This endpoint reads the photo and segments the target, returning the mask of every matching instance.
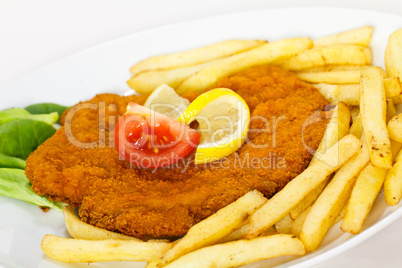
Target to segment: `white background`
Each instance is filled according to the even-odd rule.
[[[100,0],[76,1],[37,0],[33,1],[25,0],[0,0],[0,88],[39,68],[73,53],[92,46],[96,44],[139,31],[177,22],[216,15],[243,11],[282,7],[295,7],[324,6],[345,7],[385,12],[402,16],[402,1],[390,0],[377,1],[373,0],[345,0],[331,1],[303,0],[299,1],[293,0],[272,1],[254,0],[214,0],[191,1],[181,0],[165,1],[161,0],[141,1],[108,1]],[[316,267],[402,267],[402,218],[389,226],[384,230],[354,248],[331,259]]]

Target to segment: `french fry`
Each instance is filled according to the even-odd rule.
[[[146,268],[157,268],[161,266],[160,261],[160,259],[153,259],[149,261],[148,261],[145,267]]]
[[[331,174],[335,171],[353,156],[357,152],[361,145],[360,141],[354,135],[347,135],[323,154],[319,161],[317,161],[310,166],[285,186],[281,191],[276,194],[265,204],[250,217],[250,228],[246,236],[248,239],[256,237],[276,222],[282,218],[315,188]]]
[[[351,44],[364,46],[368,46],[371,40],[371,38],[374,28],[369,26],[365,26],[360,28],[332,35],[319,38],[313,41],[314,43],[314,47],[325,46],[336,44]]]
[[[384,182],[384,194],[385,200],[388,204],[392,206],[398,204],[402,197],[402,162],[400,158],[401,153],[402,143],[398,142],[391,138],[391,148],[393,161],[396,161],[388,172]],[[387,102],[387,121],[388,125],[390,121],[394,118],[400,118],[397,114],[396,108],[391,98]],[[395,127],[392,127],[392,124],[397,124],[396,122],[392,122],[390,127],[388,126],[388,130],[390,137],[397,135],[398,131]]]
[[[362,76],[360,84],[360,108],[362,119],[363,127],[370,155],[371,161],[375,167],[390,168],[392,162],[391,157],[392,159],[390,144],[390,140],[385,122],[386,118],[386,101],[383,83],[383,78],[380,67],[373,67],[362,71]]]
[[[387,169],[377,167],[369,163],[361,172],[357,179],[350,198],[349,203],[347,207],[346,213],[341,225],[341,229],[346,232],[356,234],[360,232],[362,228],[364,222],[383,184],[385,177],[387,173]]]
[[[289,214],[290,214],[291,218],[295,220],[307,209],[312,205],[327,185],[331,177],[332,176],[329,176],[323,181],[315,188],[300,202],[292,209],[291,210]]]
[[[299,237],[303,224],[307,216],[311,209],[311,206],[310,206],[302,212],[292,223],[290,231],[290,233],[298,237]]]
[[[397,162],[402,160],[402,148],[396,156],[395,161]]]
[[[316,151],[310,163],[310,165],[317,161],[324,152],[338,142],[342,138],[348,134],[349,134],[350,118],[350,111],[347,105],[341,102],[339,102],[337,106],[333,109],[333,113],[325,131],[323,138]],[[320,193],[324,189],[328,182],[330,178],[327,178],[318,186],[314,189],[294,208],[290,212],[291,219],[295,219],[316,200]]]
[[[344,217],[346,213],[346,209],[349,201],[347,201],[345,205],[339,214],[334,221],[333,224],[334,225],[338,223],[343,220]]]
[[[390,35],[387,46],[385,52],[385,66],[389,77],[398,77],[402,80],[402,60],[401,62],[402,56],[402,29],[399,29],[392,34]]]
[[[275,229],[280,233],[285,234],[289,234],[290,232],[291,227],[293,220],[289,214],[286,214],[283,218],[276,223],[275,224]]]
[[[64,220],[65,222],[66,228],[71,237],[78,239],[95,240],[111,239],[128,240],[142,241],[137,238],[117,233],[113,232],[82,222],[78,217],[74,211],[71,206],[65,206],[63,209]]]
[[[308,38],[294,38],[292,39],[285,39],[266,44],[250,50],[223,59],[203,69],[186,79],[177,89],[178,94],[182,94],[188,91],[192,91],[201,92],[212,86],[221,78],[246,69],[252,66],[259,65],[268,64],[276,60],[280,60],[294,55],[311,47],[313,42]]]
[[[275,235],[267,236],[249,240],[240,240],[223,244],[216,245],[203,248],[183,256],[165,267],[167,268],[180,267],[190,267],[194,268],[199,267],[201,268],[208,267],[222,268],[227,267],[235,267],[252,262],[260,260],[272,258],[285,255],[304,255],[305,251],[302,243],[295,236],[284,234],[277,234]]]
[[[371,65],[324,65],[326,66],[321,66],[308,68],[300,70],[299,72],[305,72],[303,73],[314,72],[328,72],[347,71],[360,71],[366,68],[371,67]]]
[[[203,68],[216,62],[220,60],[212,61],[191,66],[181,67],[173,69],[163,70],[148,71],[139,73],[135,75],[127,81],[128,85],[137,92],[141,94],[149,94],[159,86],[162,84],[166,84],[173,88],[176,88],[186,79]]]
[[[308,208],[299,215],[292,223],[291,230],[291,234],[292,234],[298,237],[300,236],[300,233],[303,226],[305,220],[307,216],[311,209],[311,206]],[[347,202],[346,204],[338,215],[335,219],[332,224],[332,226],[336,224],[342,220],[343,219],[346,212]]]
[[[319,160],[321,155],[328,149],[338,142],[342,138],[348,134],[349,134],[349,129],[351,117],[349,108],[344,102],[339,102],[335,108],[333,109],[333,113],[330,120],[327,125],[323,138],[318,147],[310,163],[310,165]]]
[[[356,106],[360,104],[360,93],[359,84],[351,84],[339,85],[333,84],[319,83],[314,85],[326,99],[330,102],[341,101],[351,106]],[[400,86],[399,80],[394,78],[384,78],[384,86],[385,94],[386,98],[392,98],[397,97],[402,93],[402,89]],[[359,74],[359,78],[357,81],[361,80]]]
[[[212,44],[207,46],[182,52],[158,56],[148,58],[135,64],[129,71],[134,74],[150,70],[171,69],[181,67],[194,65],[233,55],[262,45],[268,42],[259,40],[258,40],[230,40]]]
[[[387,98],[400,97],[402,93],[402,87],[400,81],[400,79],[395,77],[386,77],[388,78],[384,78],[384,84],[385,94]]]
[[[398,161],[398,155],[401,151],[402,145],[402,143],[400,143],[392,139],[391,140],[391,145],[392,157],[392,161]]]
[[[227,236],[225,237],[216,244],[220,244],[237,240],[244,238],[244,236],[247,231],[250,225],[246,224],[244,226],[237,230],[236,230]]]
[[[402,161],[397,161],[388,172],[384,182],[384,192],[385,200],[389,205],[393,206],[399,203],[402,197]]]
[[[359,83],[360,79],[361,71],[359,70],[349,70],[347,71],[339,71],[317,72],[301,72],[297,74],[300,79],[307,82],[312,83],[317,83],[340,84],[355,84]]]
[[[216,243],[219,244],[220,244],[238,240],[241,239],[243,239],[249,228],[249,224],[247,224],[245,225],[239,229],[233,232],[226,237]],[[279,234],[278,233],[274,227],[273,225],[271,228],[269,228],[260,235],[262,236],[266,236],[275,234]]]
[[[265,230],[260,236],[268,236],[280,233],[274,228],[276,227],[272,226],[271,227]],[[248,232],[248,229],[247,230]]]
[[[395,97],[392,98],[392,99],[395,105],[400,104],[402,103],[402,95],[399,96]]]
[[[148,261],[159,257],[171,247],[171,243],[161,242],[142,242],[131,240],[118,240],[114,239],[98,240],[89,240],[65,238],[47,234],[43,237],[41,246],[46,255],[53,259],[60,261],[71,263],[82,262],[94,262],[117,261]]]
[[[402,145],[402,143],[395,141],[391,139],[391,147],[392,155],[392,159],[393,163],[394,161],[396,162],[398,161],[398,157],[401,151]]]
[[[222,239],[238,228],[242,226],[241,224],[267,201],[260,192],[255,190],[248,193],[234,202],[220,210],[206,219],[191,227],[186,235],[181,239],[168,251],[162,256],[161,264],[165,265],[185,254],[198,249],[204,246],[210,245]]]
[[[331,65],[366,65],[371,64],[372,60],[372,55],[370,49],[362,46],[350,45],[332,45],[334,46],[321,47],[315,48],[298,53],[297,55],[286,60],[282,62],[282,67],[289,70],[294,71],[299,71],[305,69],[322,66]]]
[[[359,106],[354,106],[350,107],[350,113],[352,118],[352,122],[354,122],[357,118],[360,112],[360,110]]]
[[[337,85],[322,83],[318,84],[315,84],[314,87],[316,87],[325,98],[330,102],[334,102],[339,101],[343,102],[348,105],[352,106],[356,106],[359,105],[360,101],[359,85],[358,84],[342,85]]]
[[[350,128],[350,134],[352,134],[356,136],[359,140],[362,135],[363,131],[363,126],[361,118],[361,115],[359,114],[355,121],[353,123],[351,127]]]
[[[300,233],[300,238],[304,245],[307,251],[312,251],[318,248],[336,218],[342,210],[350,196],[352,190],[356,180],[356,177],[365,166],[369,163],[370,159],[366,144],[364,144],[360,151],[356,154],[338,170],[333,178],[314,203],[304,222],[303,226]]]
[[[387,99],[387,108],[386,123],[388,124],[390,120],[398,114],[395,106],[392,99]],[[390,140],[391,144],[392,160],[393,161],[395,161],[397,156],[400,151],[400,150],[402,147],[402,143],[398,142],[391,138]]]
[[[388,126],[387,127],[390,138],[401,143],[402,143],[402,115],[400,114],[399,114],[395,116],[388,122]]]
[[[386,120],[386,124],[388,124],[391,119],[395,116],[397,115],[397,111],[392,99],[387,99],[387,105]]]

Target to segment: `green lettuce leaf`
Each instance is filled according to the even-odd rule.
[[[69,108],[69,107],[53,103],[40,103],[36,104],[30,105],[24,108],[32,114],[47,114],[55,112],[57,112],[59,116],[60,117],[65,110]]]
[[[0,111],[0,125],[2,125],[13,120],[18,119],[30,119],[44,122],[51,125],[57,122],[59,117],[58,113],[56,112],[51,113],[47,114],[32,114],[26,110],[21,108],[9,108],[11,109],[7,109]]]
[[[16,119],[0,126],[0,153],[10,156],[24,159],[25,161],[29,154],[33,151],[43,142],[54,134],[56,130],[50,125],[41,121],[39,121],[28,119]]]
[[[46,198],[38,195],[31,189],[31,184],[27,178],[26,178],[24,170],[18,169],[4,168],[0,168],[0,195],[13,198],[22,200],[38,206],[54,208],[54,209],[61,210],[65,204],[52,201],[50,201]]]
[[[26,167],[26,161],[23,160],[15,157],[13,157],[0,153],[0,168],[14,168],[23,169],[23,171]]]

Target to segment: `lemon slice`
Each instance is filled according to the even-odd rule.
[[[177,119],[184,111],[190,103],[187,99],[183,98],[176,93],[174,89],[169,86],[165,84],[162,84],[153,91],[145,102],[144,106],[150,109],[165,115],[172,118]]]
[[[198,124],[197,130],[201,135],[201,139],[196,151],[195,160],[196,164],[208,163],[222,158],[232,153],[242,146],[247,136],[249,126],[250,114],[249,108],[244,99],[230,89],[224,88],[218,88],[209,91],[199,96],[192,102],[178,119],[178,120],[188,125],[196,120]]]

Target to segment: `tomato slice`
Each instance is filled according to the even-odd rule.
[[[179,161],[189,155],[198,145],[201,136],[197,131],[178,121],[134,103],[130,103],[127,108],[127,111],[117,124],[114,133],[114,138],[115,146],[121,156],[134,165],[147,168],[157,168],[171,165]]]

